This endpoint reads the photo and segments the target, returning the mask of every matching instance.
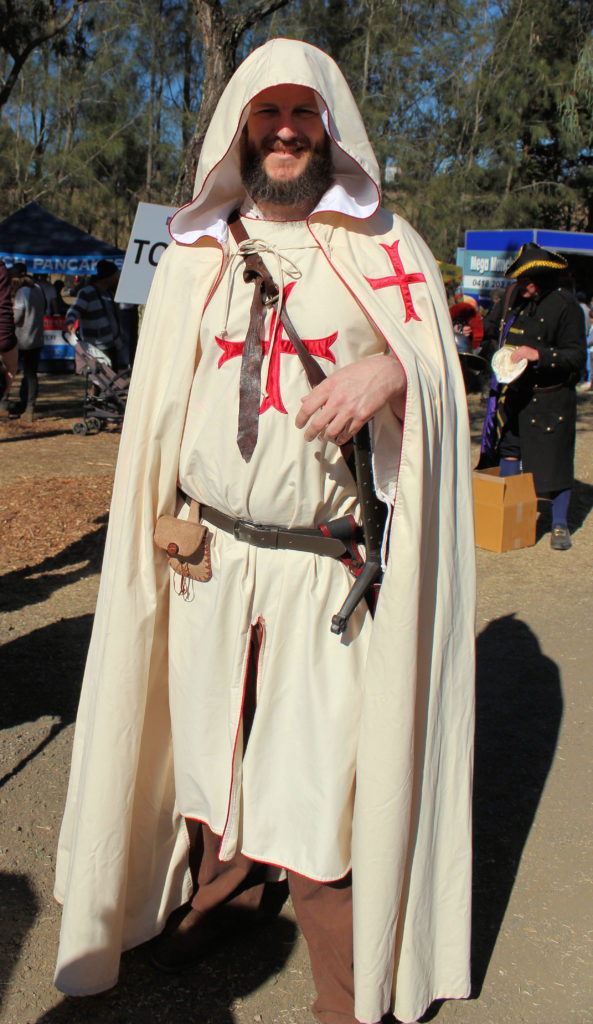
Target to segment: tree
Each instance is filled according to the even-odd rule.
[[[124,0],[116,5],[89,0],[79,25],[61,38],[34,52],[24,68],[6,108],[11,113],[0,133],[0,217],[34,198],[57,214],[116,244],[124,245],[139,201],[171,203],[178,175],[183,133],[196,118],[201,53],[192,0]],[[187,87],[186,66],[192,66],[191,87]],[[166,23],[170,41],[162,30]]]
[[[0,4],[0,48],[8,57],[8,67],[0,85],[0,113],[8,100],[25,64],[33,52],[58,36],[63,34],[88,0],[74,0],[62,2],[58,0],[31,0],[27,2],[15,4],[12,0],[4,0]]]
[[[482,173],[480,189],[484,195],[497,196],[499,200],[491,214],[492,226],[503,226],[506,222],[522,227],[544,222],[548,227],[569,230],[581,230],[593,212],[583,210],[582,195],[575,187],[577,169],[587,158],[587,129],[591,124],[591,109],[585,98],[575,93],[580,131],[571,138],[563,118],[564,100],[577,74],[580,56],[586,51],[593,27],[593,7],[587,0],[558,0],[552,7],[543,0],[508,0],[500,3],[501,16],[496,24],[490,69],[498,69],[499,88],[492,91],[484,111],[484,125],[482,131]]]
[[[124,244],[139,200],[166,203],[189,201],[203,138],[221,92],[241,58],[272,35],[300,38],[326,50],[342,68],[360,108],[384,177],[384,203],[408,218],[443,259],[452,259],[468,227],[544,226],[593,232],[593,4],[587,0],[463,0],[118,0],[117,5],[99,0],[27,0],[21,3],[0,2],[0,82],[9,80],[15,60],[36,40],[5,101],[6,114],[0,126],[0,217],[32,199],[114,243]],[[39,41],[52,20],[62,30]]]

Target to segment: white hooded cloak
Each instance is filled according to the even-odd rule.
[[[65,904],[55,984],[69,995],[91,995],[116,984],[121,951],[150,939],[162,929],[171,910],[191,897],[187,831],[175,801],[168,689],[169,573],[165,553],[154,550],[153,533],[157,516],[174,510],[180,450],[191,388],[200,355],[200,320],[228,261],[227,215],[245,199],[239,171],[238,141],[253,97],[266,88],[288,82],[314,89],[332,146],[336,180],[308,219],[308,229],[336,274],[336,288],[347,289],[402,363],[407,379],[407,398],[396,485],[384,496],[392,506],[388,559],[364,674],[352,828],[355,1000],[357,1019],[367,1024],[378,1020],[391,1005],[401,1021],[415,1021],[435,999],[470,995],[471,798],[474,667],[474,554],[469,434],[465,395],[442,280],[428,248],[404,220],[380,208],[380,175],[356,105],[339,69],[327,55],[305,43],[277,38],[252,53],[233,76],[217,108],[202,149],[194,201],[172,218],[172,243],[160,260],[145,312],[121,441],[98,603],[76,726],[71,777],[58,854],[56,897]],[[381,478],[381,451],[375,450],[375,475]]]

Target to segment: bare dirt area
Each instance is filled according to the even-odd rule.
[[[148,1024],[181,1020],[208,1024],[314,1024],[308,1008],[314,995],[305,950],[289,904],[273,926],[214,955],[195,972],[180,979],[156,973],[143,947],[124,955],[119,987],[101,996],[80,1000],[65,998],[51,985],[61,914],[52,897],[55,850],[66,790],[73,726],[95,600],[119,435],[114,428],[83,438],[71,433],[83,403],[80,377],[41,377],[39,417],[31,426],[16,420],[0,421],[0,519],[2,532],[0,617],[2,700],[0,715],[0,1020],[5,1024]],[[432,1007],[427,1018],[443,1024],[593,1024],[592,826],[591,703],[593,652],[593,397],[579,398],[576,485],[570,514],[574,547],[568,552],[552,552],[543,512],[536,546],[500,555],[478,549],[477,692],[473,997]],[[478,396],[469,396],[473,439],[477,443],[483,411]]]

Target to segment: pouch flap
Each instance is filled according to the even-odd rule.
[[[154,539],[157,546],[165,550],[171,557],[175,556],[181,559],[188,559],[196,554],[206,532],[206,527],[200,523],[182,520],[170,515],[162,515],[157,521],[154,535]]]

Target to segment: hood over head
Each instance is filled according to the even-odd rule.
[[[336,211],[361,219],[369,218],[378,208],[380,201],[380,172],[359,111],[346,80],[335,62],[323,51],[302,41],[280,38],[269,41],[251,53],[239,67],[228,84],[219,102],[205,137],[197,170],[193,201],[175,214],[170,223],[170,232],[173,239],[182,244],[191,245],[204,235],[212,235],[221,241],[226,240],[228,215],[245,200],[246,193],[240,174],[240,137],[248,116],[251,101],[265,89],[278,85],[292,84],[307,87],[315,92],[325,129],[330,138],[335,183],[325,194],[313,212]]]

